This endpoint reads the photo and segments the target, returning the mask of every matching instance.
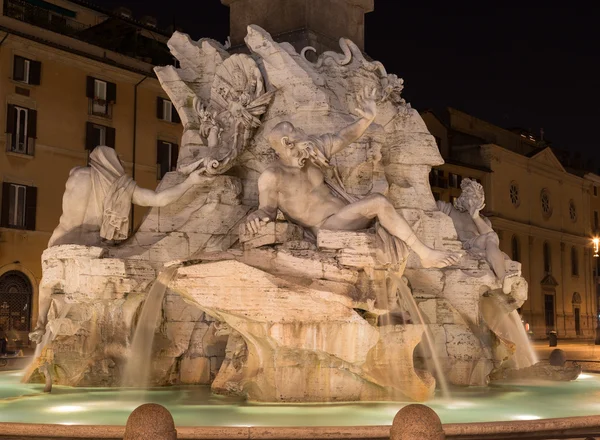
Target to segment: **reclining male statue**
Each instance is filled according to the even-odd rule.
[[[177,201],[189,188],[210,178],[201,175],[202,170],[192,172],[184,182],[159,192],[138,187],[134,180],[127,175],[114,149],[107,146],[98,146],[90,153],[90,167],[73,167],[67,181],[62,203],[63,212],[58,225],[49,240],[48,247],[66,244],[75,244],[92,246],[99,245],[103,242],[114,243],[127,239],[129,231],[129,216],[132,203],[141,206],[162,207]],[[46,280],[42,277],[39,290],[39,314],[36,328],[29,336],[32,341],[39,343],[44,335],[47,322],[47,316],[51,303],[52,287],[47,285]]]
[[[360,97],[362,108],[355,111],[362,117],[335,134],[326,134],[319,136],[309,136],[289,122],[282,122],[276,125],[268,135],[268,141],[273,149],[278,153],[279,158],[262,173],[258,180],[259,198],[259,208],[248,216],[245,222],[245,229],[249,234],[257,233],[262,224],[275,220],[278,208],[288,220],[309,230],[316,237],[319,229],[355,231],[368,228],[375,218],[392,235],[401,240],[419,256],[423,267],[444,267],[456,263],[460,257],[460,253],[435,250],[428,247],[418,239],[405,219],[395,209],[385,196],[378,194],[372,194],[356,201],[346,200],[333,194],[337,190],[327,180],[323,168],[331,168],[328,159],[360,138],[376,117],[375,90],[371,92],[367,91]]]
[[[491,222],[479,214],[485,205],[484,192],[483,187],[476,181],[466,178],[461,181],[461,194],[454,204],[442,201],[436,201],[438,209],[452,218],[459,239],[463,244],[464,249],[475,249],[486,250],[486,259],[497,277],[503,283],[503,292],[507,294],[511,292],[512,285],[517,273],[506,274],[504,253],[499,248],[499,237],[492,229]]]

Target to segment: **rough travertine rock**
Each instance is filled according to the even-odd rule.
[[[549,361],[541,361],[532,366],[516,370],[508,368],[496,370],[490,376],[490,381],[522,380],[526,380],[530,381],[537,380],[566,381],[571,381],[576,379],[582,373],[582,367],[575,362],[567,362],[562,366],[552,366]]]

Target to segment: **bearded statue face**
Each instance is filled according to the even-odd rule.
[[[485,196],[483,188],[479,183],[470,179],[466,178],[461,181],[461,194],[455,202],[454,205],[456,209],[462,212],[470,212],[471,210],[482,206],[485,200]]]
[[[295,133],[297,136],[290,137],[286,136],[281,139],[282,144],[284,147],[284,153],[287,157],[287,162],[291,162],[291,165],[301,168],[306,164],[306,160],[310,158],[310,152],[314,149],[314,145],[309,141]]]

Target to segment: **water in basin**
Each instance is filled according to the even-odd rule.
[[[0,422],[53,423],[57,424],[124,425],[131,411],[143,402],[159,403],[170,409],[178,426],[323,426],[390,425],[398,409],[411,402],[316,404],[256,404],[212,394],[208,387],[190,386],[150,389],[142,393],[132,389],[98,388],[75,388],[55,385],[51,394],[42,394],[43,384],[20,384],[21,372],[0,372]],[[451,400],[436,398],[426,403],[440,416],[443,423],[526,420],[600,414],[600,374],[582,374],[573,382],[506,383],[487,387],[454,388]]]

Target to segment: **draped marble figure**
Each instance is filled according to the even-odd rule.
[[[165,206],[179,199],[187,190],[209,178],[201,176],[201,170],[191,173],[184,182],[159,192],[139,187],[131,177],[127,175],[114,149],[107,146],[98,146],[90,154],[90,166],[73,168],[68,178],[62,204],[63,211],[60,220],[49,241],[48,247],[67,244],[95,246],[105,243],[116,243],[127,239],[130,230],[129,217],[132,203],[140,206],[159,207]],[[39,295],[39,316],[35,330],[30,335],[30,339],[39,343],[45,331],[48,313],[51,303],[52,286],[48,286],[43,276],[40,284]]]

